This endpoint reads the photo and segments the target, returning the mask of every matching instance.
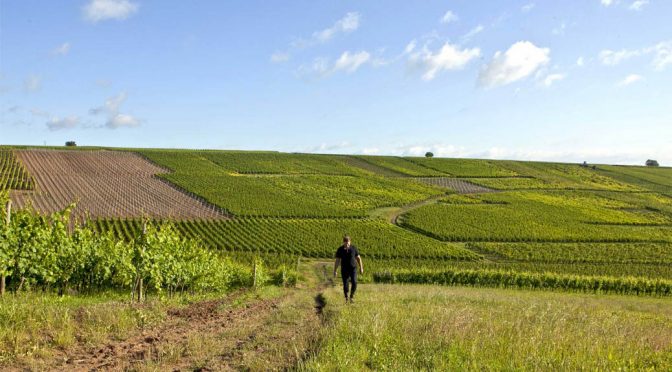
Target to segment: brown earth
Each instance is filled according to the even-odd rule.
[[[36,365],[41,370],[96,371],[162,370],[175,371],[281,370],[296,369],[307,358],[317,351],[321,330],[326,320],[325,303],[321,290],[334,284],[328,275],[327,263],[308,264],[313,273],[306,273],[306,282],[302,282],[295,288],[272,288],[268,291],[239,290],[223,298],[197,302],[182,308],[170,309],[162,322],[148,329],[139,330],[122,340],[110,339],[98,345],[77,344],[64,350],[55,350],[47,360],[43,360]]]
[[[17,157],[35,180],[35,191],[12,190],[9,195],[13,203],[20,209],[30,203],[39,213],[50,213],[64,209],[72,202],[76,202],[77,206],[74,212],[75,218],[81,220],[88,214],[90,218],[136,218],[140,217],[182,219],[217,219],[226,218],[226,214],[219,208],[182,191],[156,176],[168,171],[133,153],[118,151],[79,151],[30,149],[15,151]]]
[[[462,194],[478,193],[495,192],[495,190],[471,183],[467,181],[455,178],[441,177],[422,177],[418,178],[413,178],[421,182],[432,185],[448,188]]]

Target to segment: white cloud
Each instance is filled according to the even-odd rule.
[[[140,125],[140,120],[130,115],[126,114],[116,114],[108,119],[105,125],[111,129],[115,129],[123,127],[136,127]]]
[[[412,52],[416,49],[417,44],[416,40],[413,40],[407,44],[404,50],[404,54],[408,54]]]
[[[31,75],[25,79],[24,82],[24,90],[27,92],[36,92],[40,90],[42,85],[42,78],[39,76],[35,75]]]
[[[550,87],[554,82],[562,80],[567,77],[565,76],[567,75],[558,73],[556,74],[551,74],[547,75],[543,81],[543,85],[546,87]]]
[[[323,143],[317,146],[309,147],[300,152],[316,153],[337,152],[341,152],[346,149],[347,149],[353,146],[347,141],[344,141],[339,143],[333,143],[331,144]]]
[[[83,14],[85,19],[90,22],[95,23],[100,21],[112,19],[119,20],[124,20],[138,11],[138,5],[128,0],[91,0],[88,4],[83,7]]]
[[[634,74],[631,74],[626,77],[616,85],[621,86],[627,86],[633,84],[642,80],[644,78],[640,75]]]
[[[662,70],[668,65],[672,65],[672,40],[668,41],[662,42],[653,47],[645,49],[646,51],[655,55],[653,61],[653,65],[656,70]]]
[[[643,7],[647,5],[648,5],[649,1],[647,0],[637,0],[633,2],[629,7],[630,10],[639,11],[643,10]]]
[[[614,0],[600,0],[600,1],[602,5],[607,7],[612,5],[614,2]]]
[[[521,11],[525,13],[529,12],[535,7],[535,3],[530,3],[521,7]]]
[[[562,21],[560,25],[552,30],[552,33],[555,35],[564,35],[567,26],[566,22]]]
[[[653,55],[652,65],[657,70],[662,70],[666,68],[666,66],[672,64],[672,40],[668,40],[659,43],[653,46],[634,50],[623,49],[619,51],[603,50],[599,53],[599,58],[604,65],[614,66],[624,61],[631,58],[647,55]]]
[[[640,55],[642,53],[637,50],[630,50],[624,49],[619,51],[607,50],[602,50],[599,54],[599,58],[603,64],[611,66],[615,66],[623,61]]]
[[[481,53],[479,48],[468,48],[460,49],[459,45],[454,45],[446,42],[440,49],[434,53],[425,46],[422,51],[412,54],[409,58],[409,65],[423,71],[422,80],[433,80],[441,71],[458,70],[463,69],[469,62],[475,58],[479,57]]]
[[[334,72],[341,70],[343,70],[349,73],[355,72],[359,67],[365,63],[370,60],[370,55],[367,51],[362,51],[352,54],[346,50],[339,58],[335,63],[333,69]]]
[[[52,54],[55,55],[64,55],[68,54],[71,48],[71,44],[69,42],[65,42],[53,50],[52,49]]]
[[[473,37],[485,30],[484,26],[479,24],[479,25],[473,28],[468,32],[461,37],[462,42],[465,43],[469,42]]]
[[[367,63],[373,63],[370,53],[364,51],[354,52],[346,51],[341,54],[341,56],[332,64],[329,59],[322,57],[315,58],[310,66],[301,66],[298,71],[299,75],[310,78],[323,78],[331,75],[337,72],[342,71],[349,73],[353,73],[358,70],[361,66]]]
[[[547,64],[550,60],[550,48],[540,48],[528,41],[519,41],[511,46],[504,54],[500,51],[496,52],[492,60],[481,72],[479,76],[479,81],[482,86],[489,87],[494,87],[509,84],[524,78],[532,74],[539,68]]]
[[[30,111],[29,112],[34,116],[46,118],[50,116],[50,114],[46,111],[36,108],[32,108],[28,110]]]
[[[282,52],[276,52],[270,56],[271,63],[279,63],[288,61],[291,56],[290,52],[297,49],[301,49],[325,43],[332,39],[339,34],[346,34],[356,31],[359,27],[361,19],[360,13],[356,12],[348,12],[344,17],[335,22],[333,26],[319,31],[315,31],[309,39],[300,38],[290,43],[288,51]]]
[[[358,29],[359,27],[361,16],[358,12],[349,12],[342,18],[335,22],[333,26],[319,31],[314,32],[309,40],[300,39],[293,43],[292,46],[301,48],[311,46],[317,44],[322,44],[327,42],[337,35],[342,33],[345,34],[352,32]]]
[[[378,148],[363,148],[361,152],[366,155],[374,155],[380,153],[380,149]]]
[[[441,23],[446,24],[453,22],[455,22],[459,20],[459,18],[456,14],[449,10],[443,16],[440,21]]]
[[[271,62],[276,63],[280,63],[288,61],[290,57],[290,54],[286,52],[277,52],[271,55]]]
[[[108,98],[103,106],[91,109],[89,114],[96,115],[105,115],[107,119],[104,125],[110,129],[115,129],[125,127],[136,127],[140,125],[142,121],[132,115],[120,113],[121,106],[127,98],[126,92],[123,92],[115,96]]]
[[[67,129],[71,129],[77,127],[80,123],[79,117],[75,116],[71,116],[60,119],[62,118],[55,117],[48,120],[46,124],[49,130],[52,131]]]
[[[583,67],[585,65],[585,61],[583,57],[579,57],[576,62],[576,65],[579,67]]]

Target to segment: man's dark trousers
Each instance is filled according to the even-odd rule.
[[[357,272],[356,268],[348,270],[342,270],[341,272],[343,283],[343,289],[346,300],[348,297],[348,293],[350,292],[349,298],[353,298],[357,287]],[[351,284],[350,291],[348,284],[349,280]]]

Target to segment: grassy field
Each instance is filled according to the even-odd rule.
[[[339,309],[339,316],[325,329],[320,350],[301,367],[306,370],[498,370],[669,370],[672,366],[672,308],[667,300],[611,296],[578,295],[489,289],[453,288],[411,285],[363,285],[358,291],[357,302],[353,305],[344,306],[339,289],[326,291],[326,303]]]

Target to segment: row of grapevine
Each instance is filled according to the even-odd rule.
[[[606,262],[564,262],[506,261],[502,260],[498,261],[489,260],[477,261],[456,261],[406,258],[401,259],[377,259],[367,260],[366,266],[368,271],[365,276],[372,272],[381,271],[403,269],[415,270],[419,269],[435,271],[440,271],[449,269],[460,270],[481,270],[486,269],[490,270],[524,272],[565,274],[570,275],[604,276],[613,277],[640,277],[652,279],[672,279],[672,266],[668,263],[628,263]]]
[[[377,258],[413,257],[443,260],[480,260],[480,256],[465,248],[463,244],[440,242],[422,235],[413,233],[380,220],[313,219],[238,218],[231,220],[209,221],[183,221],[175,223],[175,227],[184,236],[202,241],[204,245],[214,249],[236,252],[248,252],[321,258],[332,258],[344,235],[349,234],[365,258]],[[126,231],[135,231],[135,235],[140,228],[140,220],[117,220],[95,220],[91,223],[99,231],[113,231],[122,238],[127,235]]]
[[[560,290],[582,292],[607,293],[637,295],[672,296],[672,280],[637,278],[608,277],[569,275],[491,270],[444,270],[440,271],[420,270],[397,270],[395,271],[381,271],[373,274],[373,280],[378,283],[403,283],[453,285],[481,287],[490,287],[553,290]]]
[[[666,213],[654,211],[643,213],[634,205],[589,194],[561,192],[512,192],[482,195],[478,197],[484,203],[468,203],[466,197],[461,200],[446,198],[447,203],[439,203],[421,207],[401,216],[400,223],[410,229],[446,241],[535,242],[635,242],[639,241],[660,242],[672,242],[672,231],[670,227],[672,216]]]
[[[624,263],[657,265],[672,264],[672,243],[655,243],[642,242],[638,243],[471,243],[467,246],[475,250],[498,256],[505,260],[510,260],[536,262],[561,263]]]
[[[209,159],[199,153],[187,153],[168,151],[147,151],[142,153],[156,163],[174,170],[174,173],[161,175],[163,178],[238,216],[273,217],[365,217],[372,209],[404,205],[436,195],[444,194],[446,190],[401,178],[382,177],[360,171],[362,175],[356,176],[313,174],[298,174],[263,176],[232,173]]]
[[[16,158],[13,151],[7,148],[0,148],[0,191],[9,189],[22,190],[32,190],[34,187],[34,180],[19,161]]]
[[[50,213],[61,210],[74,201],[78,203],[74,215],[80,220],[88,216],[93,217],[142,217],[187,219],[200,218],[225,218],[220,208],[195,199],[154,176],[165,171],[131,152],[106,151],[16,150],[17,155],[35,177],[39,192],[13,194],[12,199],[19,208],[31,204],[42,213]]]
[[[113,288],[120,289],[132,289],[142,298],[143,286],[157,292],[225,290],[233,286],[251,285],[251,268],[234,262],[218,253],[202,247],[195,241],[184,238],[169,223],[158,226],[151,223],[146,223],[144,233],[130,234],[132,238],[129,242],[117,239],[112,232],[98,233],[85,226],[70,227],[73,205],[62,211],[45,216],[39,215],[28,208],[11,214],[9,224],[0,225],[0,274],[3,286],[15,291],[39,288],[58,288],[62,294],[69,289],[90,291]],[[4,222],[7,217],[4,210],[0,215]]]

